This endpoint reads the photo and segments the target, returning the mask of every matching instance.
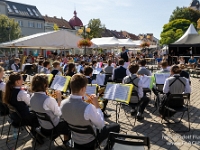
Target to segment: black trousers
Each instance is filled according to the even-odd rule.
[[[144,96],[139,100],[140,102],[139,111],[142,115],[144,111],[144,110],[148,104],[150,100],[148,97]],[[130,107],[131,106],[134,110],[136,106],[134,103],[129,103]]]
[[[111,123],[113,124],[105,125],[104,128],[98,133],[97,134],[97,139],[99,143],[100,143],[106,139],[106,137],[107,139],[110,132],[114,132],[119,133],[120,129],[120,125],[116,123]],[[79,150],[93,150],[98,146],[94,144],[97,142],[95,141],[96,140],[92,141],[89,143],[81,145],[74,143],[74,148],[75,148]]]
[[[68,128],[68,126],[66,122],[64,121],[60,121],[58,125],[56,126],[54,132],[55,130],[54,135],[53,139],[54,138],[56,138],[60,135],[68,135],[70,137],[71,132],[70,131]],[[53,129],[47,129],[41,128],[42,135],[43,134],[47,136],[50,136],[52,132]]]

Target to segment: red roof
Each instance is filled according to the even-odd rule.
[[[69,20],[69,25],[70,23],[71,27],[79,26],[83,26],[83,24],[81,20],[77,17],[77,13],[78,12],[74,11],[74,17]]]

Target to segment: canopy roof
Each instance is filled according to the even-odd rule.
[[[187,30],[182,37],[175,42],[169,45],[169,46],[173,47],[178,46],[186,47],[191,46],[199,46],[200,44],[200,36],[194,27],[193,24],[190,24],[189,28]]]
[[[68,31],[64,30],[60,30],[58,31],[54,31],[43,33],[39,33],[21,38],[13,41],[0,44],[0,47],[5,48],[14,48],[16,47],[21,48],[40,49],[63,49],[78,48],[77,45],[78,41],[82,39],[78,36]]]
[[[94,38],[91,40],[93,43],[94,44],[98,47],[105,48],[122,47],[123,46],[128,47],[130,48],[131,47],[139,47],[142,42],[140,40],[138,41],[134,41],[130,39],[118,39],[114,37],[103,37],[101,38]]]

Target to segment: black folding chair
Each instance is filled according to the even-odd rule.
[[[2,103],[2,94],[3,94],[1,90],[0,92],[0,117],[3,117],[2,126],[1,130],[1,134],[0,139],[2,136],[4,127],[5,121],[6,116],[10,113],[9,112],[7,105],[6,107],[6,104]]]
[[[57,132],[55,127],[49,116],[50,115],[45,114],[47,113],[43,113],[35,112],[34,110],[34,112],[36,115],[39,121],[40,120],[45,121],[50,123],[53,127],[52,132],[51,130],[51,135],[49,136],[44,135],[41,131],[41,127],[36,128],[36,139],[38,138],[38,134],[44,138],[47,139],[49,139],[50,143],[49,141],[49,150],[51,150],[51,145],[53,140],[58,146],[59,146],[55,139],[59,136],[62,142],[64,142],[62,138]],[[36,143],[37,143],[35,139],[34,150],[36,149]]]
[[[170,118],[173,116],[170,117],[170,112],[174,114],[178,112],[182,113],[182,115],[179,121],[174,121],[174,123],[168,122],[169,126],[170,128],[170,124],[179,123],[180,123],[185,113],[186,112],[187,112],[188,124],[188,130],[184,131],[174,131],[177,132],[189,132],[190,130],[190,121],[189,110],[190,98],[190,94],[170,94],[168,98],[167,99],[165,106],[164,114],[167,114],[166,117]],[[175,101],[176,103],[180,103],[179,102],[183,104],[183,105],[178,106],[174,106]],[[162,118],[161,122],[161,124],[163,120]]]
[[[106,83],[112,80],[109,79],[112,77],[112,74],[105,74],[105,78],[104,85],[108,84]]]
[[[163,93],[163,88],[164,84],[156,84],[156,87],[155,92],[159,93],[157,94],[159,95],[154,95],[154,99],[155,103],[154,105],[156,109],[152,112],[152,114],[156,112],[156,110],[158,110],[160,102],[160,96],[165,93]]]
[[[80,126],[74,125],[67,123],[70,130],[75,133],[82,134],[90,134],[94,136],[94,145],[91,147],[86,149],[89,150],[95,150],[98,146],[100,150],[101,150],[100,145],[97,138],[97,135],[94,131],[93,127],[89,125],[87,126]],[[84,150],[87,148],[83,147],[81,148],[82,149],[78,148],[80,150]],[[73,141],[74,143],[76,142],[74,141]],[[75,148],[76,150],[76,147],[74,147]]]
[[[116,83],[122,83],[123,79],[117,79],[113,81]]]
[[[135,136],[119,134],[118,133],[110,132],[109,135],[107,143],[108,150],[133,150],[135,149],[140,150],[144,150],[144,146],[147,146],[149,150],[150,148],[150,142],[149,137]],[[129,138],[127,139],[125,141],[125,138]]]
[[[127,107],[125,106],[130,107],[134,109],[135,109],[135,116],[134,127],[137,119],[137,114],[139,110],[140,105],[142,101],[139,100],[138,92],[134,90],[133,89],[132,94],[131,96],[136,98],[133,98],[137,101],[134,103],[130,103],[128,104],[124,103],[120,103],[116,104],[116,123],[118,123],[120,111],[121,107],[123,106]],[[128,120],[128,118],[127,113],[129,113],[125,111],[125,114]]]
[[[8,148],[9,149],[13,149],[11,148],[10,148],[8,144],[10,131],[11,127],[11,126],[16,129],[18,129],[17,133],[16,140],[14,148],[14,150],[16,149],[19,137],[20,131],[24,129],[26,130],[29,135],[31,135],[30,132],[30,128],[28,126],[24,125],[23,126],[23,121],[21,116],[17,110],[12,106],[11,105],[7,105],[8,109],[9,109],[9,113],[8,118],[9,116],[10,120],[8,120],[9,125],[9,129],[7,134],[6,145]],[[15,114],[15,115],[18,119],[18,123],[14,122],[12,115],[14,114]],[[30,137],[34,138],[33,136]]]

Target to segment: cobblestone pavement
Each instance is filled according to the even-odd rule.
[[[135,127],[134,124],[134,118],[130,116],[129,111],[130,108],[123,107],[120,112],[119,119],[119,123],[121,126],[121,133],[133,135],[144,135],[149,137],[151,142],[151,150],[158,150],[156,149],[162,150],[166,149],[175,150],[181,149],[182,150],[196,150],[200,149],[200,110],[200,83],[199,79],[195,78],[191,78],[192,86],[192,91],[190,105],[190,114],[191,128],[190,132],[180,133],[176,133],[172,131],[177,130],[182,130],[187,129],[188,125],[187,119],[187,115],[184,115],[183,120],[181,124],[171,125],[169,130],[165,124],[161,124],[161,120],[159,116],[158,112],[152,113],[155,108],[153,104],[154,104],[153,97],[154,97],[152,93],[151,97],[152,100],[147,108],[144,113],[145,119],[140,122],[136,121]],[[25,131],[22,131],[18,144],[18,149],[29,150],[33,149],[33,140],[28,136],[27,136]],[[109,102],[107,112],[111,114],[111,116],[106,122],[108,123],[115,122],[116,117],[115,112],[115,105],[111,102]],[[4,129],[3,136],[0,140],[0,150],[8,150],[5,143],[7,135],[8,129],[8,123],[6,123]],[[36,146],[38,150],[44,150],[48,149],[48,141],[45,141],[45,144]],[[11,130],[9,145],[12,148],[15,141],[13,137],[13,130]],[[52,146],[52,150],[62,149],[56,146]],[[59,144],[62,145],[61,141],[57,140]],[[126,116],[124,112],[128,112]],[[0,118],[0,122],[2,122],[2,118]]]

